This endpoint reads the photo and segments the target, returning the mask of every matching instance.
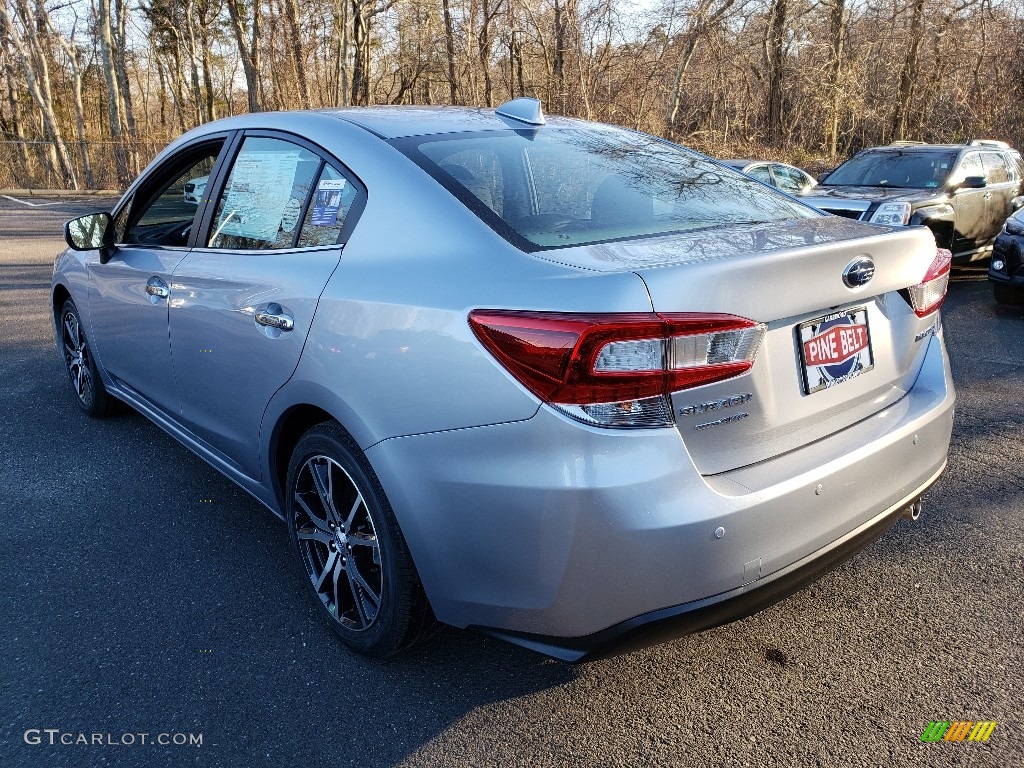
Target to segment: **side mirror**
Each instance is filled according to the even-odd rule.
[[[820,183],[824,182],[829,176],[831,172],[824,172],[817,175],[817,182]]]
[[[86,215],[69,221],[64,224],[64,236],[66,241],[71,248],[78,251],[97,250],[101,251],[101,260],[105,261],[106,253],[113,245],[114,234],[111,215],[105,212]]]
[[[1024,206],[1024,196],[1018,196],[1011,201],[1011,207],[1013,211],[1021,210]]]
[[[968,176],[955,186],[956,189],[981,189],[987,187],[987,179],[983,176]]]

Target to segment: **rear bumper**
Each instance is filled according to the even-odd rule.
[[[881,412],[828,437],[759,464],[711,476],[698,474],[676,429],[621,431],[593,429],[570,421],[546,407],[526,421],[385,440],[367,451],[403,530],[435,614],[441,621],[461,627],[471,626],[563,658],[579,658],[642,626],[681,616],[685,632],[715,625],[775,602],[868,544],[939,475],[947,459],[955,397],[941,334],[931,338],[919,376],[907,395]]]
[[[757,582],[720,595],[644,614],[584,637],[564,638],[528,634],[482,627],[477,628],[484,633],[567,662],[578,662],[620,653],[675,639],[748,617],[790,596],[853,557],[878,539],[903,516],[909,505],[919,499],[946,469],[944,464],[939,471],[917,491],[831,544]]]

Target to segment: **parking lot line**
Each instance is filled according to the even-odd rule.
[[[2,197],[11,201],[30,207],[41,207],[57,205],[68,201],[63,201],[45,202],[35,203],[20,199],[7,195],[0,195]]]

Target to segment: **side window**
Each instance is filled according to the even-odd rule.
[[[230,174],[218,200],[207,247],[222,249],[259,250],[292,248],[298,221],[320,165],[319,156],[287,141],[260,137],[247,137],[234,161]]]
[[[1008,161],[1008,165],[1011,170],[1011,177],[1013,180],[1020,181],[1024,178],[1024,159],[1020,154],[1012,153],[1007,156]]]
[[[774,183],[771,177],[771,174],[767,166],[763,165],[758,165],[750,168],[745,171],[747,175],[757,180],[768,184],[772,184]]]
[[[779,188],[787,192],[794,193],[800,192],[807,185],[807,179],[797,170],[781,165],[775,165],[772,169],[778,183]]]
[[[954,180],[959,181],[971,176],[985,176],[985,170],[981,162],[980,153],[974,152],[964,156]]]
[[[1009,172],[1002,155],[997,152],[985,152],[981,154],[989,184],[996,184],[1010,181]]]
[[[127,209],[128,214],[116,223],[115,239],[130,244],[185,246],[208,178],[223,146],[223,139],[185,151],[161,167],[151,178],[146,180]]]
[[[336,244],[357,194],[355,186],[333,167],[325,163],[313,191],[313,196],[306,213],[298,240],[298,247],[308,247]]]

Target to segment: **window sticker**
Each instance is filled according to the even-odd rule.
[[[334,226],[337,220],[346,183],[346,179],[322,179],[318,185],[314,200],[311,221],[312,226]]]
[[[253,151],[239,154],[232,170],[230,187],[226,191],[221,222],[214,236],[225,234],[271,242],[276,241],[284,212],[288,205],[299,160],[299,152],[267,152]]]

